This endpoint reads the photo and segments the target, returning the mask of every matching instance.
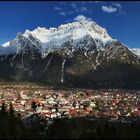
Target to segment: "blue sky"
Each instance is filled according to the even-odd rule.
[[[32,30],[38,27],[38,26],[47,28],[52,27],[56,27],[60,25],[60,24],[64,24],[69,22],[73,22],[74,19],[79,15],[81,15],[91,19],[96,22],[103,27],[107,29],[108,32],[111,37],[117,39],[126,45],[131,48],[140,48],[140,15],[139,17],[140,11],[140,2],[125,2],[121,1],[109,2],[98,1],[94,2],[78,1],[79,2],[73,1],[62,1],[56,2],[52,1],[40,2],[35,1],[27,2],[7,2],[9,1],[3,2],[1,0],[0,5],[0,44],[4,43],[15,38],[18,32],[23,32],[27,29]]]

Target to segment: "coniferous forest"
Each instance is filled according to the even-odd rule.
[[[7,110],[5,105],[3,102],[0,112],[0,138],[9,139],[22,139],[22,138],[26,139],[30,139],[34,138],[39,139],[47,139],[53,138],[51,139],[60,138],[68,138],[72,139],[74,138],[79,139],[84,138],[105,139],[120,139],[124,138],[130,139],[139,138],[140,136],[139,129],[140,131],[140,120],[135,121],[130,123],[130,122],[124,123],[126,122],[109,122],[109,121],[105,119],[101,119],[93,120],[90,118],[74,118],[70,119],[68,118],[58,119],[54,119],[52,124],[48,125],[50,126],[45,125],[45,121],[41,120],[40,122],[41,118],[35,114],[32,115],[32,120],[28,126],[24,124],[22,120],[21,119],[20,115],[15,114],[11,104],[8,112],[5,110]]]

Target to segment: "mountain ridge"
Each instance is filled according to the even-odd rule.
[[[110,37],[105,29],[101,27],[92,21],[81,21],[79,22],[75,22],[64,25],[62,25],[57,28],[52,28],[48,29],[44,28],[38,28],[32,31],[26,30],[23,34],[18,32],[16,39],[4,44],[3,48],[8,49],[13,47],[12,53],[8,54],[4,54],[0,56],[0,78],[13,80],[20,81],[24,80],[31,81],[37,81],[49,84],[59,85],[63,84],[75,86],[80,87],[90,87],[88,88],[104,87],[108,88],[110,87],[139,88],[140,81],[140,77],[137,75],[140,71],[140,61],[138,56],[136,55],[120,42]]]

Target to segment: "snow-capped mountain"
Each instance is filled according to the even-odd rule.
[[[139,57],[140,57],[140,48],[134,48],[130,49],[131,51]]]
[[[52,28],[48,29],[39,27],[36,29],[32,31],[26,30],[25,33],[18,35],[20,34],[18,34],[16,39],[9,42],[9,41],[2,45],[5,49],[8,48],[7,51],[9,48],[13,48],[14,51],[12,53],[15,51],[15,54],[19,49],[22,44],[19,40],[19,39],[21,35],[28,39],[29,40],[33,43],[36,43],[33,41],[37,41],[40,43],[42,55],[44,56],[44,55],[49,53],[55,50],[55,49],[59,49],[62,48],[63,44],[69,41],[73,43],[73,48],[74,48],[79,45],[76,44],[86,36],[89,35],[93,38],[95,42],[99,41],[101,43],[105,46],[107,43],[113,41],[113,40],[108,34],[106,30],[95,23],[96,22],[90,21],[79,21],[81,22],[76,22],[70,23],[63,25],[61,25],[57,28]],[[16,46],[16,50],[15,48]]]
[[[9,80],[22,81],[20,80],[29,81],[33,81],[47,83],[51,84],[56,85],[64,84],[72,86],[96,88],[99,87],[121,87],[126,88],[135,87],[139,87],[140,83],[140,78],[139,74],[140,70],[140,60],[138,56],[134,54],[132,50],[131,51],[124,45],[115,39],[112,39],[108,34],[106,30],[94,22],[90,21],[82,20],[83,21],[69,23],[64,25],[61,25],[57,28],[50,28],[48,29],[39,27],[32,31],[27,30],[23,33],[18,33],[15,39],[7,42],[0,47],[0,79]]]
[[[9,41],[5,43],[1,46],[4,47],[9,47],[10,45],[10,41]]]

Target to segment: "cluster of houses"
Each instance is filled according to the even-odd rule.
[[[77,117],[93,117],[97,118],[101,117],[108,118],[111,120],[118,120],[125,117],[131,118],[140,117],[140,95],[139,91],[119,90],[95,90],[73,89],[66,90],[60,89],[51,89],[35,87],[30,87],[30,86],[19,88],[18,86],[16,87],[2,87],[1,85],[0,90],[0,107],[4,101],[7,107],[7,111],[9,108],[9,104],[12,104],[15,114],[20,114],[21,118],[24,120],[33,114],[37,114],[44,119],[62,118],[66,117],[70,118]]]

